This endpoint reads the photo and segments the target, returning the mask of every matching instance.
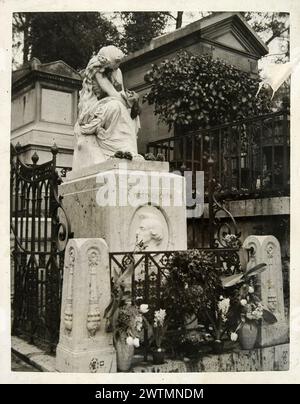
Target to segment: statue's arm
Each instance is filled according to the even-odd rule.
[[[123,93],[125,91],[124,87],[123,78],[122,72],[120,68],[118,68],[116,73],[116,77],[117,81],[121,84],[122,88]]]
[[[121,100],[122,100],[121,95],[114,87],[107,77],[100,73],[96,73],[95,77],[97,81],[98,84],[105,93],[109,96],[111,96],[119,98]]]

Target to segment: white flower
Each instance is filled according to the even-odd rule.
[[[254,288],[251,286],[250,285],[248,291],[250,294],[254,293]]]
[[[138,348],[140,346],[139,337],[138,339],[137,337],[133,339],[133,343],[134,347]]]
[[[136,323],[141,323],[142,325],[143,320],[142,316],[137,316],[136,319]]]
[[[219,300],[223,300],[225,298],[221,295],[220,294]]]
[[[126,341],[127,345],[132,346],[134,346],[134,339],[130,336],[129,335],[126,339]]]
[[[241,299],[240,302],[241,305],[244,306],[247,304],[247,300],[245,299]]]
[[[162,309],[155,311],[154,316],[154,327],[161,326],[163,326],[166,315],[166,310]]]
[[[149,310],[149,305],[147,304],[141,304],[139,309],[142,314],[144,314],[148,312]]]
[[[228,312],[230,305],[230,299],[228,298],[223,298],[223,300],[220,300],[218,303],[218,307],[221,314],[222,319],[225,323],[226,319],[226,316]]]
[[[230,337],[231,341],[237,341],[238,337],[238,334],[234,332],[231,332]]]

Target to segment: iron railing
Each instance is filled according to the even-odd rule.
[[[289,195],[290,187],[290,158],[289,113],[287,110],[255,117],[206,129],[188,133],[155,141],[148,144],[147,152],[156,155],[160,153],[164,155],[165,160],[170,162],[171,171],[177,170],[181,172],[186,170],[203,171],[205,176],[204,185],[208,184],[210,164],[213,162],[214,179],[220,184],[221,196],[234,198],[272,196],[281,195]]]
[[[38,156],[35,152],[32,157],[32,165],[24,164],[20,155],[22,146],[11,147],[11,182],[10,187],[11,195],[10,200],[12,243],[12,253],[13,305],[12,309],[13,319],[12,330],[13,334],[28,336],[32,344],[39,340],[45,342],[53,351],[58,340],[64,255],[64,251],[70,232],[70,225],[58,195],[58,186],[61,180],[56,170],[56,157],[58,150],[56,146],[51,149],[52,155],[52,160],[37,166]]]
[[[123,281],[122,286],[128,294],[133,305],[148,304],[152,313],[156,310],[162,307],[164,295],[164,285],[168,277],[169,270],[174,256],[179,251],[155,251],[149,252],[144,251],[142,252],[113,252],[109,254],[110,273],[112,290],[114,291],[114,285],[118,283],[115,281],[129,269],[129,279]],[[237,273],[242,272],[239,255],[239,248],[204,248],[198,250],[201,254],[204,260],[208,260],[214,267],[218,269],[220,276],[229,276]],[[144,329],[143,343],[141,349],[143,353],[146,362],[150,349],[150,347],[147,328]],[[175,330],[169,330],[171,333]]]

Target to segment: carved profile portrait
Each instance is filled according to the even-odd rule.
[[[152,206],[145,206],[137,210],[135,214],[130,227],[130,231],[131,245],[133,246],[138,243],[142,242],[146,250],[150,251],[163,250],[167,248],[169,235],[167,223],[162,213],[156,208]]]
[[[150,250],[152,246],[154,248],[158,247],[161,243],[163,239],[163,227],[161,223],[157,217],[153,215],[147,214],[149,215],[142,214],[144,215],[140,215],[140,223],[137,229],[136,234],[136,238],[137,242],[142,242]]]

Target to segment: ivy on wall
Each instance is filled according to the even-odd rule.
[[[158,65],[153,64],[145,76],[145,81],[151,85],[151,89],[144,97],[143,101],[154,106],[155,115],[159,115],[159,120],[167,124],[170,130],[175,124],[190,130],[210,127],[270,112],[270,96],[264,88],[256,97],[259,80],[227,63],[222,60],[214,59],[208,55],[193,55],[186,51],[181,51],[172,59],[167,59]]]

